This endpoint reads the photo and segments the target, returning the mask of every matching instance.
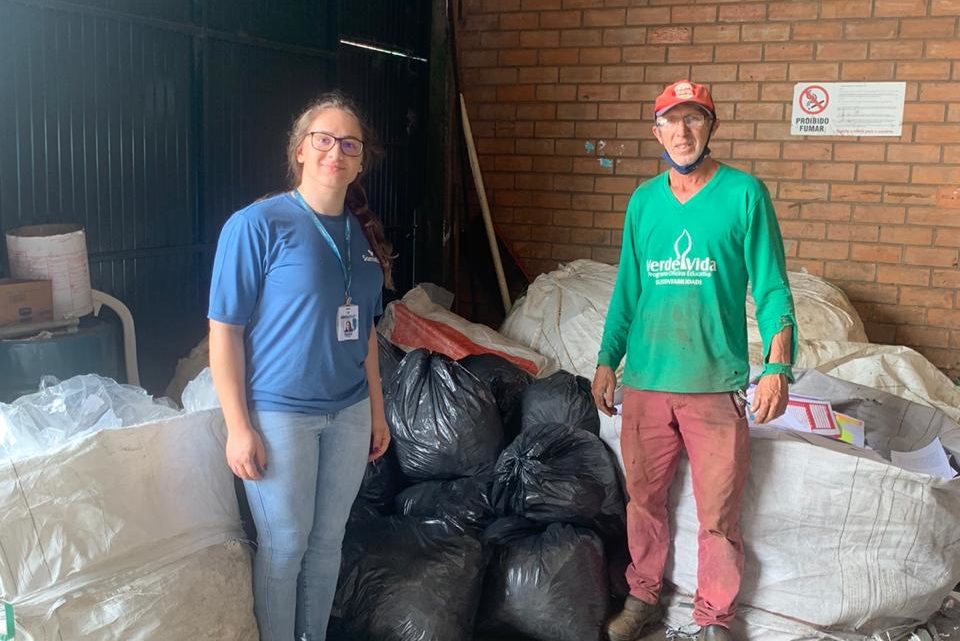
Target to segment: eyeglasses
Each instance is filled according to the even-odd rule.
[[[682,121],[689,129],[701,129],[707,122],[713,119],[702,113],[689,113],[681,117],[675,116],[672,117],[662,116],[657,117],[655,123],[658,128],[665,129],[677,129]]]
[[[314,131],[307,134],[310,138],[312,147],[318,151],[329,151],[333,148],[335,144],[339,143],[341,151],[346,155],[352,157],[361,156],[363,149],[363,141],[355,137],[350,136],[344,137],[337,137],[324,132]]]

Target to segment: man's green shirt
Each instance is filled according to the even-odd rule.
[[[623,383],[634,389],[690,393],[734,391],[748,385],[749,374],[745,302],[748,282],[754,296],[765,362],[773,336],[786,326],[796,326],[793,302],[788,282],[782,239],[769,193],[761,181],[744,172],[721,164],[712,178],[688,202],[681,204],[670,190],[667,171],[638,186],[628,204],[618,273],[604,328],[598,363],[616,369],[626,353]]]

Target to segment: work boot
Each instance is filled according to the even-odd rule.
[[[698,641],[734,641],[734,637],[728,628],[718,624],[710,624],[702,628],[698,636]]]
[[[609,641],[636,641],[640,638],[645,628],[660,621],[662,614],[659,603],[649,604],[631,595],[627,595],[622,611],[607,622],[606,629]]]

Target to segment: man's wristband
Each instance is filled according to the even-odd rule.
[[[790,364],[776,363],[766,363],[759,377],[770,375],[777,375],[782,374],[786,376],[789,383],[795,383],[792,371],[792,367]]]

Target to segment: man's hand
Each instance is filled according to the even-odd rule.
[[[378,412],[372,417],[370,451],[369,449],[368,462],[371,462],[381,457],[386,451],[390,443],[391,438],[388,425],[383,412]]]
[[[599,366],[596,371],[592,386],[592,395],[597,408],[607,416],[612,416],[614,412],[614,393],[617,383],[616,373],[608,366]]]
[[[778,418],[785,412],[788,400],[788,384],[786,376],[782,374],[773,374],[760,377],[755,390],[751,410],[755,416],[756,423],[763,424]]]

